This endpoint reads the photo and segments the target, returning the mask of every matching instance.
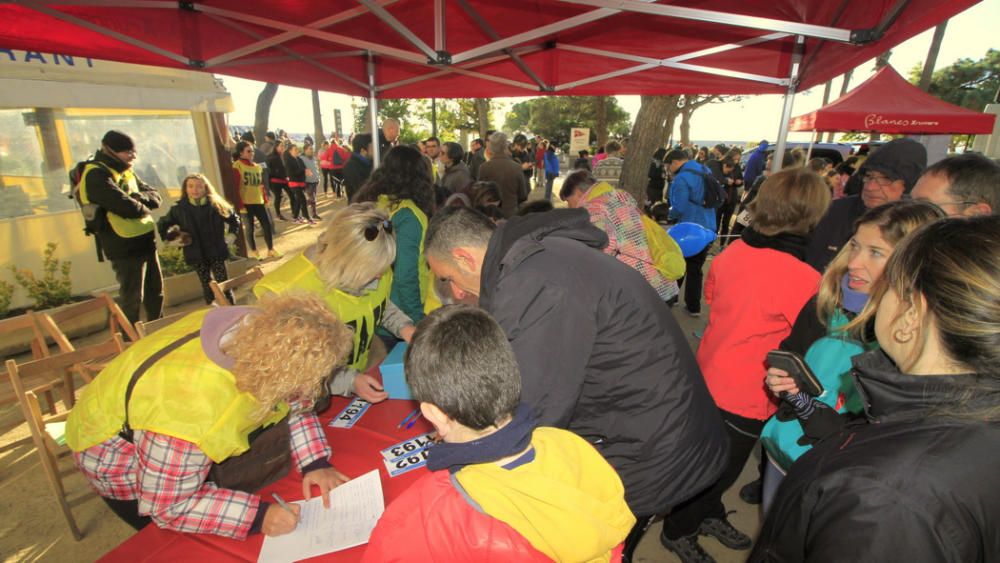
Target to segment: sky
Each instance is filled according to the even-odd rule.
[[[712,104],[699,108],[692,118],[691,135],[693,140],[734,141],[757,141],[764,138],[773,140],[777,136],[781,112],[782,96],[776,95],[745,96],[738,101]],[[1000,48],[1000,38],[995,31],[1000,20],[1000,0],[985,0],[950,19],[935,69],[947,66],[961,58],[980,59],[989,48]],[[281,128],[291,132],[311,133],[313,129],[310,90],[281,85],[273,102],[269,123],[271,128]],[[235,111],[229,115],[230,125],[253,125],[256,97],[265,84],[261,82],[221,75],[222,79],[233,98]],[[933,33],[930,29],[893,48],[890,64],[903,76],[908,76],[911,69],[925,60]],[[328,131],[333,131],[333,108],[341,109],[345,133],[349,133],[353,122],[350,96],[320,92],[322,122]],[[814,110],[822,105],[823,85],[795,95],[792,115],[797,116]],[[505,114],[513,104],[527,98],[497,98],[502,110],[494,113],[492,125],[502,127]],[[874,74],[873,60],[860,65],[854,72],[850,84],[853,88]],[[618,96],[619,102],[634,118],[640,106],[639,96]],[[833,82],[831,101],[839,94],[842,80],[838,77]],[[789,140],[807,141],[810,133],[790,133]]]

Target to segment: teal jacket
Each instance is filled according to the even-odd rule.
[[[804,359],[821,383],[825,391],[817,399],[841,413],[850,412],[858,415],[863,412],[862,402],[850,376],[853,357],[868,350],[877,348],[877,344],[865,344],[853,339],[840,329],[850,320],[842,311],[837,311],[831,321],[826,335],[813,343],[805,354]],[[811,449],[812,445],[801,445],[797,442],[804,434],[801,425],[797,419],[783,422],[772,416],[765,425],[761,436],[761,440],[770,458],[781,468],[787,471],[795,460]]]

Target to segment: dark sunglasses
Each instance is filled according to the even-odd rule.
[[[380,225],[387,234],[393,234],[392,223],[388,220],[383,220],[364,228],[363,233],[366,240],[370,242],[375,240],[378,236],[378,230]]]

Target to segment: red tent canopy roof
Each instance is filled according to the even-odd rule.
[[[790,126],[790,131],[876,131],[882,133],[895,133],[990,134],[993,130],[995,115],[978,112],[947,103],[921,90],[904,79],[888,64],[866,81],[839,99],[813,112],[794,118]]]
[[[376,95],[380,97],[493,97],[547,95],[675,94],[684,93],[723,94],[786,93],[797,33],[805,36],[796,87],[800,90],[822,83],[975,4],[977,0],[839,0],[833,3],[814,0],[686,0],[652,2],[647,0],[542,0],[509,2],[493,0],[344,0],[310,1],[208,0],[201,2],[86,0],[50,4],[33,0],[0,5],[0,47],[198,70],[353,95],[369,95],[366,51],[374,53]]]

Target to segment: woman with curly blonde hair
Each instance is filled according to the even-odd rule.
[[[329,491],[348,479],[330,464],[331,451],[312,407],[327,375],[346,360],[351,350],[351,331],[313,294],[289,294],[263,300],[257,307],[210,307],[191,314],[132,345],[109,364],[86,389],[67,420],[66,439],[84,476],[116,514],[138,530],[153,521],[161,528],[184,532],[217,534],[242,540],[255,532],[274,536],[291,532],[298,524],[298,506],[288,511],[252,493],[284,476],[294,463],[302,475],[303,495],[309,498],[315,485],[327,504]]]
[[[327,383],[327,389],[331,394],[348,395],[353,393],[370,402],[378,402],[388,398],[378,381],[362,372],[367,368],[369,347],[379,325],[408,342],[415,328],[412,320],[389,299],[393,276],[391,267],[395,258],[396,244],[388,214],[371,203],[356,203],[343,208],[333,216],[315,244],[262,278],[253,289],[258,298],[268,293],[281,294],[290,291],[305,291],[320,295],[327,307],[354,330],[354,347],[345,367],[332,374]]]

